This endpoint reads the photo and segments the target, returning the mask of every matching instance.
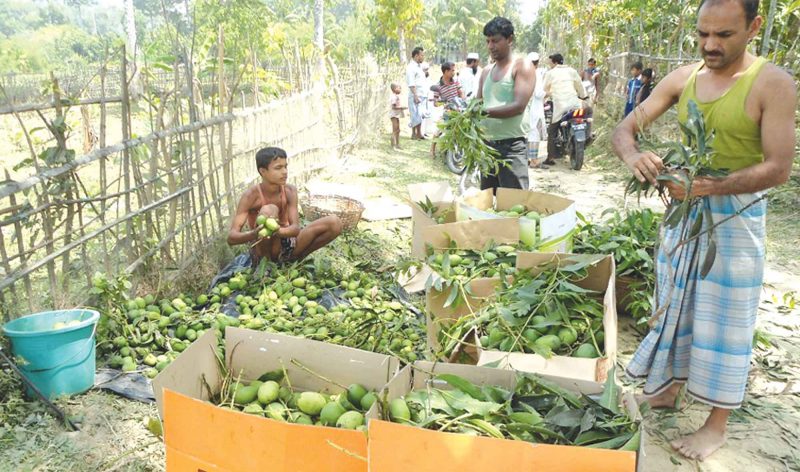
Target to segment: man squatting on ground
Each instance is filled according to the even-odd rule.
[[[261,181],[246,190],[239,201],[229,232],[227,240],[228,245],[251,244],[259,240],[256,219],[260,215],[276,219],[281,227],[271,236],[262,240],[251,248],[253,263],[257,264],[262,257],[268,257],[270,261],[283,262],[302,259],[337,238],[342,230],[342,224],[338,216],[332,215],[315,220],[302,229],[299,222],[297,189],[292,185],[287,184],[288,172],[287,154],[283,149],[275,147],[266,147],[256,152],[256,165]],[[246,222],[248,230],[242,231]]]
[[[629,376],[645,378],[644,395],[652,407],[674,407],[683,385],[689,395],[712,408],[704,425],[694,433],[672,442],[672,447],[690,459],[703,460],[724,444],[728,417],[732,410],[741,406],[746,391],[754,330],[764,270],[766,200],[757,201],[766,190],[788,181],[795,149],[796,88],[790,75],[774,65],[748,52],[746,48],[762,27],[762,18],[757,16],[759,0],[703,0],[698,11],[697,30],[702,62],[681,67],[665,77],[636,109],[617,126],[612,139],[615,151],[639,180],[654,183],[664,167],[660,156],[638,149],[634,135],[677,103],[678,121],[686,123],[689,100],[695,101],[703,114],[707,131],[715,131],[713,167],[730,172],[723,178],[695,178],[690,197],[702,197],[701,209],[692,213],[683,227],[664,230],[657,255],[657,307],[668,306],[637,350],[627,369]],[[698,273],[710,245],[704,236],[681,246],[670,260],[666,254],[681,241],[686,227],[691,228],[702,211],[710,212],[714,223],[720,223],[712,233],[717,248],[715,261],[705,278]],[[674,200],[687,198],[684,186],[669,182],[665,184]],[[704,217],[702,227],[706,230],[713,223]],[[674,276],[666,269],[670,263]]]

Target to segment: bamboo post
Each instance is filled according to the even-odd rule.
[[[20,266],[25,266],[27,259],[25,252],[23,233],[20,221],[16,220],[14,223],[14,228],[15,238],[17,242],[17,249],[20,260]],[[33,303],[32,305],[33,295],[32,284],[29,277],[24,277],[24,282],[27,298],[29,311],[33,311]],[[15,193],[9,196],[9,202],[11,207],[15,207],[17,204]],[[8,182],[12,179],[7,169],[4,169],[5,178]]]
[[[121,61],[121,94],[122,98],[121,107],[122,137],[126,141],[130,138],[129,115],[130,100],[127,79],[127,58],[125,46],[122,46]],[[130,214],[132,209],[131,203],[130,160],[130,151],[126,146],[123,150],[122,174],[125,194],[124,197],[124,206],[126,214]],[[134,258],[135,254],[133,242],[135,241],[134,225],[131,220],[126,221],[126,231],[125,240],[129,256]]]
[[[219,113],[222,114],[225,112],[224,104],[227,103],[227,98],[224,75],[224,33],[223,26],[220,24],[218,32],[218,81]],[[232,188],[232,183],[231,166],[226,153],[227,148],[225,130],[225,123],[220,123],[219,128],[220,152],[221,161],[225,163],[223,167],[224,185],[225,190],[228,191]],[[228,210],[228,215],[233,215],[235,210],[233,197],[229,193],[226,202]],[[255,67],[255,57],[253,54],[253,67]],[[254,89],[254,94],[257,96],[257,89]],[[257,82],[255,82],[253,87],[257,87]],[[254,77],[257,75],[254,70]],[[257,97],[255,102],[257,103]]]

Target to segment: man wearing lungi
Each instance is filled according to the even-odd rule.
[[[672,447],[688,458],[703,460],[724,444],[728,416],[732,410],[741,406],[746,390],[756,316],[763,276],[765,245],[765,200],[757,201],[766,190],[786,182],[790,174],[795,145],[794,117],[797,91],[789,74],[746,50],[762,25],[758,0],[701,0],[698,12],[697,35],[703,62],[678,68],[660,82],[649,97],[618,125],[612,138],[615,151],[639,180],[656,184],[656,177],[665,169],[661,159],[653,153],[639,150],[634,135],[677,103],[678,121],[687,122],[687,103],[693,99],[704,116],[707,130],[715,131],[713,167],[729,171],[723,178],[695,178],[690,197],[702,197],[702,204],[691,213],[686,225],[692,227],[703,209],[713,215],[713,223],[704,217],[703,229],[745,210],[714,228],[713,237],[717,250],[712,268],[704,278],[699,272],[709,247],[708,238],[700,237],[680,247],[670,259],[667,255],[679,242],[686,227],[663,230],[657,257],[657,306],[666,308],[636,352],[626,371],[632,377],[645,378],[644,396],[653,408],[673,407],[683,386],[692,398],[712,406],[705,424],[698,431],[672,442]],[[665,184],[674,200],[682,200],[687,196],[683,186],[669,182]]]

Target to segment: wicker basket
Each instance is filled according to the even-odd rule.
[[[337,215],[341,221],[345,231],[356,227],[364,210],[364,206],[357,200],[347,197],[339,195],[309,195],[302,204],[304,214],[307,220],[313,221],[328,215]]]

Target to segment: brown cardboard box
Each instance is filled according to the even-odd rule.
[[[574,201],[563,197],[546,193],[517,189],[497,188],[496,202],[492,195],[492,191],[488,189],[470,197],[464,198],[463,202],[459,202],[456,207],[456,221],[502,218],[497,215],[484,211],[494,208],[498,210],[508,210],[516,204],[522,204],[530,211],[536,211],[542,215],[539,222],[522,218],[516,219],[520,232],[520,240],[529,247],[536,247],[539,252],[569,252],[572,247],[572,236],[577,224],[577,215]]]
[[[413,230],[411,256],[415,258],[425,258],[425,247],[421,236],[424,228],[439,225],[434,218],[444,214],[446,223],[455,222],[455,210],[454,195],[447,182],[430,182],[432,183],[413,184],[408,186],[408,202],[412,209],[412,220]],[[438,208],[431,218],[420,206],[419,202],[425,202],[426,198]]]
[[[292,424],[218,407],[208,402],[210,393],[204,381],[215,394],[221,387],[222,378],[214,352],[217,341],[214,331],[210,331],[195,342],[153,380],[153,385],[165,433],[167,470],[239,471],[244,470],[366,472],[367,438],[363,432],[329,427]],[[228,327],[226,331],[226,361],[242,379],[252,380],[269,371],[284,367],[295,390],[311,390],[338,393],[343,389],[301,369],[290,361],[296,360],[311,370],[341,385],[360,383],[369,389],[380,391],[398,371],[399,363],[397,358],[321,342],[263,332]]]
[[[516,218],[503,218],[499,219],[466,221],[424,227],[421,232],[423,249],[429,245],[435,249],[445,249],[450,247],[452,241],[459,249],[470,250],[483,250],[489,243],[502,244],[516,244],[520,242],[519,226]]]
[[[464,345],[478,345],[478,365],[488,365],[528,372],[540,373],[584,380],[601,382],[605,380],[609,369],[615,364],[617,346],[617,322],[614,277],[614,262],[611,256],[561,254],[555,253],[531,253],[519,252],[517,258],[517,268],[533,268],[556,259],[559,264],[569,263],[568,260],[581,260],[592,259],[598,262],[589,269],[589,277],[576,285],[599,292],[603,295],[604,317],[603,321],[605,336],[604,345],[605,357],[589,359],[560,356],[553,356],[548,359],[535,354],[513,353],[481,349],[476,335],[472,340],[466,339]],[[477,279],[471,282],[471,288],[476,297],[468,298],[468,302],[455,309],[443,307],[448,295],[430,289],[426,298],[426,309],[428,320],[428,333],[429,343],[436,338],[440,323],[459,318],[473,312],[477,312],[493,295],[494,288],[500,279]],[[429,344],[435,348],[438,344]]]
[[[434,431],[380,420],[373,410],[369,425],[369,470],[376,472],[451,472],[521,471],[572,472],[600,471],[607,472],[632,472],[636,470],[637,452],[608,450],[574,446],[558,446]],[[387,401],[398,398],[416,389],[426,388],[436,375],[445,373],[454,374],[478,385],[492,385],[512,390],[516,383],[516,374],[512,371],[464,365],[419,361],[402,369],[386,387]],[[546,379],[568,389],[585,394],[601,394],[603,384],[553,376],[543,375]],[[630,406],[629,414],[637,416],[636,403],[631,394],[622,394],[627,397],[625,404]],[[639,451],[641,456],[644,442],[643,436]],[[436,388],[447,388],[437,384]]]

